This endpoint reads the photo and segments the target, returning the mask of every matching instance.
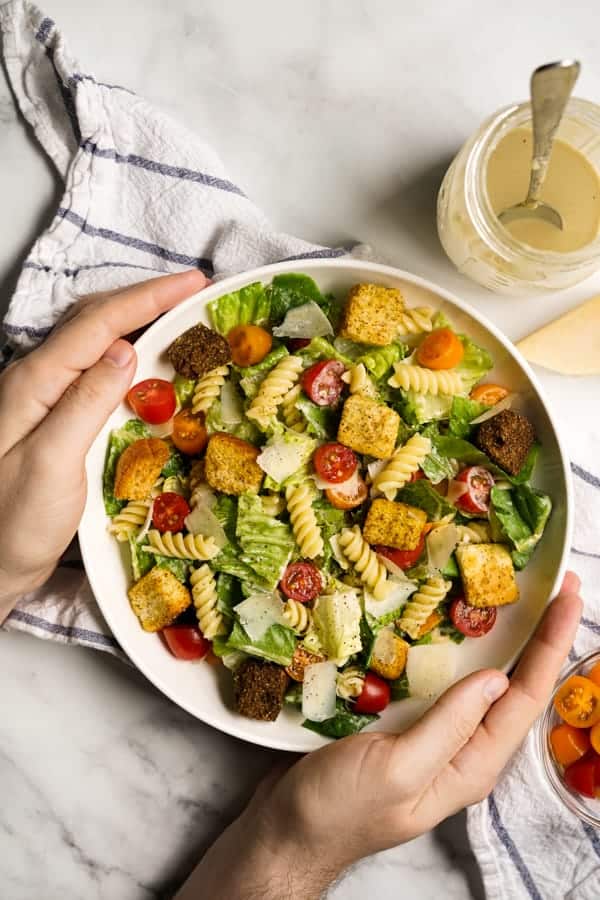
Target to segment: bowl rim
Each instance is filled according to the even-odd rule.
[[[558,766],[550,749],[548,740],[550,731],[554,725],[552,719],[555,712],[553,704],[557,692],[564,682],[573,675],[580,674],[582,669],[591,663],[600,661],[600,648],[590,652],[573,662],[565,671],[561,673],[556,681],[550,698],[535,727],[535,748],[540,766],[545,777],[545,782],[556,799],[571,812],[583,821],[595,828],[600,830],[600,797],[598,801],[598,814],[596,815],[586,809],[582,800],[590,800],[594,798],[582,798],[568,787],[559,773]]]
[[[571,471],[561,434],[542,387],[530,366],[511,341],[484,315],[454,294],[434,282],[397,267],[353,258],[314,257],[309,259],[293,259],[263,266],[229,276],[213,283],[176,306],[150,325],[133,345],[140,356],[157,331],[188,308],[198,303],[199,296],[206,303],[255,281],[270,281],[275,275],[294,271],[308,273],[312,270],[325,267],[350,273],[354,270],[362,273],[366,271],[382,278],[400,279],[436,295],[474,319],[500,343],[509,356],[518,364],[533,387],[550,425],[557,445],[565,486],[565,523],[564,538],[556,577],[545,604],[545,609],[562,582],[566,569],[568,554],[572,543],[573,521],[573,491]],[[160,676],[154,673],[128,641],[127,635],[118,635],[113,627],[110,607],[96,599],[103,616],[125,654],[142,674],[159,690],[179,707],[206,724],[239,739],[267,748],[298,752],[298,744],[290,740],[265,733],[265,738],[246,733],[241,715],[239,727],[222,722],[217,714],[208,713],[201,718],[189,704],[177,698]],[[80,526],[78,535],[82,558],[92,592],[96,598],[93,540],[88,544],[84,528]],[[517,648],[502,669],[507,673],[513,668],[534,632],[533,628],[531,633]]]

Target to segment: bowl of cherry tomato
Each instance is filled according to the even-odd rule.
[[[565,674],[557,685],[552,698],[538,724],[537,734],[538,748],[544,770],[551,788],[561,801],[577,816],[594,827],[600,828],[600,651],[594,651],[575,663]]]

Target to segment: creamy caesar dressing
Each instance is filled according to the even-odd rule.
[[[556,140],[540,198],[558,211],[564,220],[562,231],[546,222],[531,218],[516,219],[505,227],[515,239],[536,249],[563,252],[575,251],[592,242],[598,235],[600,224],[600,177],[591,162],[573,146],[561,140]],[[496,214],[524,200],[527,194],[532,152],[532,134],[530,129],[522,127],[510,131],[501,139],[491,154],[487,169],[487,189],[492,208]]]

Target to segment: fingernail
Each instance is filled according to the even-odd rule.
[[[131,361],[133,353],[133,347],[126,341],[122,340],[118,340],[105,352],[103,359],[109,362],[119,368],[125,368]]]
[[[505,692],[508,686],[508,679],[503,675],[497,674],[488,679],[483,689],[485,699],[490,703],[492,703],[500,698]]]

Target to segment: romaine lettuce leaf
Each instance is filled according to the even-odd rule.
[[[362,363],[376,381],[380,381],[386,377],[395,363],[405,358],[408,348],[404,343],[398,342],[382,347],[372,347],[365,353],[356,359],[356,364]]]
[[[468,438],[472,430],[471,421],[479,416],[489,408],[487,405],[480,403],[469,398],[457,396],[453,398],[449,419],[449,432],[452,436],[460,438]]]
[[[127,501],[117,500],[114,495],[114,481],[117,462],[120,455],[129,445],[139,439],[149,437],[150,433],[145,423],[136,418],[128,420],[118,429],[113,430],[109,437],[103,472],[103,494],[105,510],[108,516],[114,516],[126,505]]]
[[[319,497],[312,504],[324,543],[324,547],[322,569],[329,571],[330,565],[333,555],[332,549],[330,543],[330,539],[333,535],[338,534],[345,527],[346,519],[344,511],[333,507],[324,497]]]
[[[190,565],[189,561],[172,557],[156,556],[156,566],[159,568],[165,569],[171,572],[180,582],[185,583],[188,576]]]
[[[244,416],[242,422],[235,424],[225,424],[222,417],[221,402],[218,398],[211,405],[206,415],[205,422],[209,434],[217,432],[225,432],[233,435],[241,439],[257,445],[263,442],[264,437],[255,424]]]
[[[178,404],[182,407],[186,407],[191,401],[194,391],[196,383],[196,380],[187,378],[179,374],[176,374],[173,384]]]
[[[237,498],[232,496],[224,495],[219,495],[211,511],[213,512],[231,543],[235,540],[237,513]]]
[[[448,636],[455,644],[460,644],[464,641],[465,635],[457,629],[449,619],[442,621],[438,627],[441,635]]]
[[[248,565],[267,586],[271,590],[275,588],[294,549],[295,544],[290,527],[279,520],[265,514],[260,497],[256,494],[244,493],[239,497],[236,535],[242,551],[240,560]]]
[[[142,545],[137,542],[135,534],[129,534],[128,541],[130,550],[132,571],[134,581],[138,581],[144,575],[154,566],[157,558],[152,554],[148,553],[142,549]]]
[[[394,391],[390,396],[391,404],[408,424],[412,426],[418,426],[430,422],[449,418],[452,401],[452,398],[444,395],[420,394],[410,391],[406,392],[400,391]]]
[[[263,285],[259,282],[254,282],[238,291],[227,294],[209,303],[208,308],[214,328],[224,336],[234,327],[240,324],[249,324],[264,325],[268,323],[270,318],[270,302],[269,297]]]
[[[303,727],[323,736],[336,739],[343,738],[357,733],[380,718],[377,714],[358,714],[352,711],[347,703],[338,698],[336,702],[336,712],[335,716],[322,722],[313,722],[309,720],[304,720]]]
[[[468,336],[458,334],[464,349],[463,358],[459,364],[453,371],[460,375],[464,386],[465,392],[469,392],[476,383],[482,379],[493,366],[493,360],[488,351],[474,343]]]
[[[410,697],[410,692],[407,674],[405,672],[397,679],[390,682],[391,696],[391,701],[399,701]]]
[[[437,521],[446,515],[455,511],[455,507],[442,497],[425,479],[423,479],[405,485],[398,494],[396,499],[401,502],[424,510],[431,521]]]
[[[453,458],[440,452],[438,446],[440,435],[438,427],[434,422],[423,429],[422,434],[430,439],[431,443],[431,448],[430,452],[423,461],[421,465],[421,469],[432,484],[437,484],[441,482],[445,479],[451,479],[457,474],[457,466]]]
[[[361,651],[362,645],[360,634],[360,626],[362,611],[356,592],[347,586],[342,586],[344,589],[332,594],[322,594],[315,602],[313,609],[313,619],[317,635],[327,657],[334,660],[344,659]]]
[[[165,479],[172,476],[184,476],[188,470],[189,462],[179,450],[172,445],[170,447],[170,456],[161,472],[162,477]]]
[[[258,590],[269,590],[267,583],[262,579],[258,577],[254,570],[241,559],[241,552],[240,547],[236,544],[230,543],[223,548],[218,555],[209,561],[209,565],[214,572],[218,572],[230,574],[240,580],[243,589],[248,593]]]
[[[513,548],[513,561],[516,568],[521,569],[526,565],[542,535],[552,510],[552,502],[549,496],[525,484],[509,489],[491,488],[491,509],[495,520]]]
[[[532,477],[540,450],[540,445],[536,442],[531,448],[520,471],[514,476],[506,476],[514,485],[523,484],[529,481]]]
[[[233,617],[233,607],[239,603],[243,599],[238,579],[227,573],[221,571],[216,578],[217,590],[217,610],[231,620]]]
[[[334,359],[340,361],[348,367],[352,366],[354,362],[351,358],[338,350],[325,337],[314,337],[308,345],[298,352],[298,354],[311,360],[316,361],[322,359]]]
[[[337,433],[337,424],[340,414],[330,407],[319,406],[311,401],[308,397],[301,395],[296,402],[296,406],[306,420],[308,433],[319,439],[331,438]]]
[[[271,320],[273,324],[279,324],[290,309],[303,305],[309,301],[314,301],[323,311],[335,327],[342,306],[333,295],[323,295],[313,279],[303,274],[297,273],[289,273],[276,276],[267,290],[271,306]]]
[[[260,639],[252,641],[240,623],[235,618],[232,630],[226,643],[227,650],[237,650],[242,651],[252,656],[269,660],[283,666],[290,666],[296,648],[297,638],[292,630],[279,624],[273,624]]]
[[[261,384],[268,372],[272,369],[285,357],[289,355],[285,346],[280,345],[269,352],[260,363],[252,366],[239,369],[240,381],[240,386],[248,399],[253,399],[256,395]]]

